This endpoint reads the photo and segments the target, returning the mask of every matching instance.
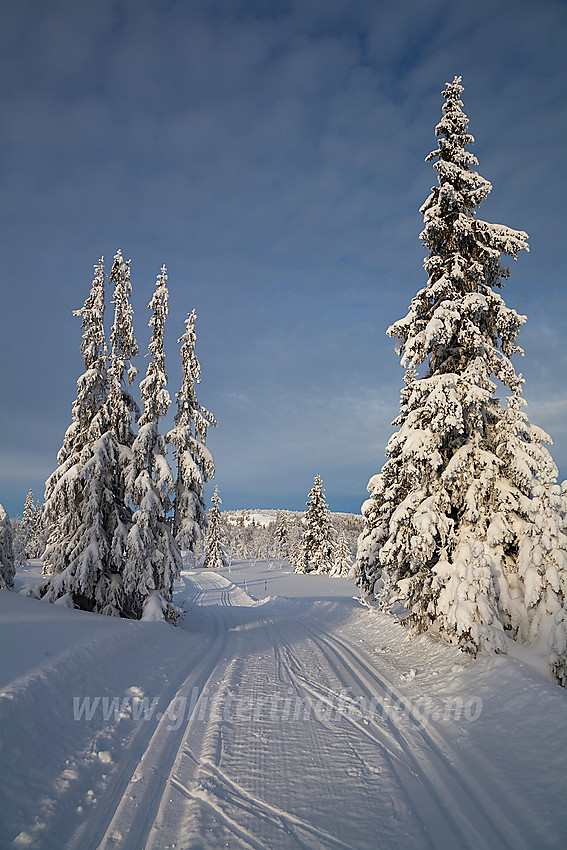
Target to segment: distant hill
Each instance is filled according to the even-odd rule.
[[[229,522],[235,523],[239,520],[244,519],[244,525],[249,525],[253,523],[260,526],[267,526],[275,522],[278,513],[284,514],[293,522],[300,522],[303,515],[303,511],[294,511],[283,509],[241,509],[237,510],[222,511],[223,517]],[[347,521],[350,524],[360,524],[362,527],[362,516],[358,514],[331,511],[332,516],[338,519]]]

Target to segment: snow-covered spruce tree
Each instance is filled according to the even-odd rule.
[[[40,558],[45,549],[47,540],[46,531],[44,523],[43,510],[43,504],[38,500],[36,501],[33,519],[33,526],[31,534],[29,547],[30,551],[29,558]]]
[[[0,589],[12,588],[14,584],[15,572],[15,568],[13,546],[14,535],[9,516],[2,505],[0,505]]]
[[[16,570],[24,568],[27,564],[27,558],[25,548],[25,541],[24,534],[22,531],[22,518],[18,516],[11,519],[11,523],[13,535],[12,549],[13,553],[14,563]]]
[[[31,488],[26,497],[23,510],[22,519],[19,528],[19,533],[20,541],[23,553],[26,558],[33,557],[32,551],[33,545],[33,536],[35,524],[34,520],[35,516],[35,504]]]
[[[51,576],[38,591],[51,602],[67,595],[71,604],[90,610],[119,614],[122,607],[117,583],[112,576],[118,570],[110,568],[111,518],[116,514],[115,493],[115,472],[117,448],[114,437],[108,430],[109,425],[106,413],[107,389],[107,350],[104,331],[105,277],[102,258],[96,266],[90,293],[82,309],[73,314],[82,317],[83,340],[81,346],[85,368],[77,383],[77,398],[73,405],[72,420],[58,455],[58,466],[46,482],[45,500],[42,519],[47,533],[47,543],[44,555],[44,574]]]
[[[497,291],[510,272],[501,263],[502,254],[515,258],[527,245],[526,233],[476,219],[476,209],[492,188],[473,168],[479,162],[466,148],[474,141],[462,110],[460,77],[445,87],[442,121],[437,125],[438,147],[427,158],[438,172],[438,183],[421,209],[425,226],[420,238],[429,251],[424,263],[429,282],[413,299],[408,315],[388,329],[388,334],[398,338],[398,348],[406,374],[396,432],[387,444],[387,464],[369,483],[370,498],[363,506],[366,525],[359,539],[357,563],[358,582],[363,591],[378,598],[385,607],[396,601],[403,604],[407,619],[417,631],[436,631],[475,655],[479,648],[506,650],[507,636],[528,643],[540,637],[549,641],[551,666],[559,679],[565,681],[565,646],[566,540],[562,527],[560,490],[555,484],[557,470],[544,444],[550,437],[527,421],[521,396],[523,378],[515,372],[510,357],[520,351],[515,339],[525,318],[507,307]],[[505,404],[495,397],[497,381],[511,393]]]
[[[106,277],[103,258],[94,267],[95,275],[92,282],[90,294],[80,310],[73,311],[73,315],[82,318],[83,337],[81,347],[85,367],[85,371],[77,381],[77,397],[72,410],[72,421],[65,435],[63,443],[57,458],[59,467],[64,466],[67,459],[81,451],[85,445],[93,442],[93,438],[101,435],[106,429],[106,422],[101,416],[101,410],[107,398],[108,385],[106,361],[107,357],[107,348],[104,328],[105,294],[104,290]]]
[[[118,252],[114,259],[110,281],[114,286],[115,314],[111,337],[111,349],[107,374],[107,351],[104,332],[104,270],[102,260],[96,268],[91,292],[82,310],[75,313],[82,316],[84,334],[81,348],[85,364],[85,373],[79,378],[77,399],[73,407],[73,421],[65,436],[64,444],[58,456],[59,465],[46,484],[45,519],[49,529],[44,571],[50,577],[39,590],[51,602],[67,596],[69,603],[86,610],[113,615],[131,616],[124,597],[122,578],[127,535],[131,522],[132,511],[125,501],[124,471],[131,458],[132,431],[131,412],[136,406],[123,384],[124,372],[128,367],[128,381],[134,380],[135,371],[131,365],[131,358],[138,353],[132,327],[129,299],[131,290],[129,266]]]
[[[153,312],[148,325],[153,329],[149,347],[150,361],[145,378],[140,383],[143,412],[139,420],[139,430],[132,446],[131,460],[125,471],[126,500],[136,508],[127,538],[126,557],[123,572],[123,588],[127,606],[132,616],[139,619],[142,615],[161,618],[175,622],[180,612],[172,605],[173,583],[181,567],[181,558],[166,516],[171,507],[170,495],[174,486],[173,475],[166,457],[167,449],[165,439],[158,431],[159,421],[167,415],[171,402],[167,387],[167,376],[165,368],[164,335],[165,322],[168,312],[168,294],[166,269],[164,265],[156,282],[156,289],[148,307]]]
[[[26,495],[22,517],[17,526],[13,525],[15,534],[14,549],[16,565],[25,565],[28,559],[38,558],[45,548],[45,538],[42,525],[42,510],[39,502],[34,502],[32,490]]]
[[[134,334],[132,319],[133,312],[130,302],[132,290],[130,275],[130,261],[124,262],[120,249],[114,257],[109,283],[113,288],[113,302],[115,307],[114,320],[110,335],[110,349],[108,365],[108,388],[107,415],[110,426],[120,446],[131,447],[134,440],[134,433],[132,427],[132,416],[138,416],[140,412],[127,387],[136,379],[137,370],[132,361],[140,353]]]
[[[196,314],[193,309],[186,320],[186,331],[178,341],[181,345],[180,351],[183,373],[182,386],[176,395],[177,409],[174,428],[166,435],[167,442],[174,446],[177,465],[174,506],[174,536],[182,553],[195,553],[203,541],[207,527],[207,514],[204,499],[204,483],[214,476],[215,469],[212,455],[206,446],[207,428],[217,424],[213,415],[197,401],[195,385],[200,382],[201,368],[195,353],[196,337],[195,324]]]
[[[309,493],[303,520],[304,529],[297,559],[295,565],[295,572],[300,573],[329,573],[333,566],[334,542],[334,531],[328,506],[325,499],[321,476],[317,474],[314,480],[314,484]]]
[[[333,559],[333,564],[329,575],[336,577],[346,577],[350,576],[353,564],[353,556],[345,535],[341,533],[334,548]]]
[[[218,487],[216,487],[211,500],[212,503],[209,511],[207,532],[205,543],[205,552],[204,567],[218,569],[226,567],[228,563],[224,548],[224,544],[220,506],[222,502],[218,492]]]
[[[114,477],[109,489],[111,511],[105,526],[110,544],[109,555],[109,566],[112,576],[112,586],[117,596],[116,602],[121,608],[120,613],[125,616],[136,616],[124,592],[122,575],[126,555],[127,537],[132,523],[132,510],[126,494],[126,474],[132,458],[132,448],[135,437],[132,425],[133,417],[139,416],[140,411],[129,390],[137,375],[137,369],[133,364],[133,359],[140,354],[134,333],[130,300],[132,291],[130,265],[130,260],[125,261],[119,249],[114,257],[108,284],[113,288],[114,319],[110,334],[110,349],[108,359],[108,390],[104,413],[108,428],[105,438],[108,456],[113,466]]]
[[[290,553],[289,528],[288,521],[286,514],[280,511],[277,511],[275,525],[273,534],[276,553],[276,557],[283,558],[287,558]]]

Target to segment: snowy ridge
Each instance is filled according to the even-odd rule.
[[[245,524],[254,523],[265,527],[275,522],[279,513],[298,520],[302,517],[304,511],[296,511],[284,509],[241,509],[237,510],[224,511],[222,516],[232,523],[243,517]],[[360,515],[356,514],[334,511],[330,511],[331,516],[335,516],[339,518],[351,518],[360,519]]]

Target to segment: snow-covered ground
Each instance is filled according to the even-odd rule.
[[[0,730],[2,777],[0,788],[0,846],[52,848],[258,848],[272,850],[292,848],[448,848],[564,848],[567,844],[567,693],[525,662],[502,655],[473,661],[453,648],[407,633],[389,618],[359,604],[352,581],[291,573],[290,568],[260,562],[240,564],[221,572],[185,571],[176,587],[188,613],[177,630],[160,622],[130,622],[72,610],[5,591],[0,592],[1,663]],[[20,586],[33,580],[37,567],[18,575]]]

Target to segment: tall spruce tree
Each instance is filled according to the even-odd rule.
[[[204,499],[204,483],[214,476],[215,469],[212,455],[206,446],[207,428],[217,424],[213,415],[197,401],[196,384],[200,382],[201,368],[195,353],[196,337],[195,325],[196,314],[194,309],[186,320],[186,331],[178,341],[181,345],[180,351],[183,373],[182,386],[176,395],[177,409],[174,428],[167,434],[167,441],[174,446],[177,465],[174,506],[174,535],[181,552],[195,553],[205,537],[207,526],[207,514]]]
[[[413,299],[407,316],[390,327],[387,333],[396,338],[406,374],[396,432],[388,443],[384,468],[369,483],[370,498],[363,506],[365,528],[359,539],[357,565],[359,587],[387,608],[397,600],[415,630],[437,632],[474,654],[481,648],[506,650],[507,637],[530,643],[540,636],[548,642],[549,662],[559,681],[565,684],[567,563],[563,496],[556,484],[557,470],[545,445],[551,440],[542,430],[528,423],[521,394],[523,381],[512,365],[511,356],[521,351],[515,340],[525,318],[507,307],[497,291],[510,274],[500,259],[527,250],[527,233],[476,219],[476,210],[492,186],[472,168],[479,162],[466,148],[473,142],[462,107],[460,78],[456,77],[444,90],[443,118],[436,128],[438,146],[426,159],[433,162],[439,181],[421,209],[424,219],[423,242],[429,252],[424,263],[429,282]],[[505,402],[494,396],[499,382],[511,393]]]
[[[222,502],[218,490],[218,486],[216,486],[212,498],[205,544],[205,552],[204,567],[207,568],[219,569],[227,567],[228,563],[224,547],[224,538],[222,526],[222,519],[220,509]]]
[[[115,307],[108,364],[104,328],[104,271],[102,259],[97,267],[89,298],[76,314],[82,316],[84,334],[81,348],[85,364],[85,373],[79,378],[77,399],[73,407],[73,419],[58,457],[59,465],[46,484],[45,516],[50,530],[45,556],[44,571],[49,577],[38,591],[52,602],[66,595],[70,604],[91,611],[113,615],[136,616],[124,594],[123,575],[128,533],[132,523],[132,510],[126,499],[125,472],[131,461],[133,440],[132,415],[138,409],[127,388],[137,373],[131,361],[138,353],[132,325],[130,266],[117,251],[109,280],[114,289],[113,302]]]
[[[110,335],[110,348],[108,366],[108,390],[107,413],[109,423],[119,445],[131,448],[134,440],[134,433],[132,427],[132,417],[139,415],[140,411],[128,388],[135,380],[138,370],[133,364],[133,358],[140,354],[134,334],[132,319],[133,312],[130,302],[132,290],[130,275],[130,261],[125,262],[119,249],[114,258],[109,280],[109,285],[113,287],[114,319]]]
[[[152,614],[175,622],[179,612],[172,605],[173,583],[181,567],[181,558],[166,517],[171,507],[170,495],[174,485],[173,476],[166,457],[167,449],[165,440],[158,430],[159,421],[167,415],[171,402],[167,387],[167,376],[165,368],[164,330],[168,309],[167,269],[163,266],[156,282],[156,289],[148,307],[153,312],[148,325],[153,329],[149,347],[150,360],[145,378],[140,383],[143,410],[139,422],[138,433],[132,445],[131,459],[126,471],[126,500],[135,507],[132,526],[128,534],[123,579],[125,597],[132,615],[138,618],[150,609]]]
[[[117,516],[122,514],[122,506],[117,504],[116,471],[118,467],[119,448],[114,434],[110,429],[108,410],[107,350],[104,331],[104,266],[102,258],[97,265],[89,296],[82,309],[73,314],[82,317],[83,338],[81,346],[85,369],[77,383],[77,398],[73,405],[72,422],[66,433],[58,458],[58,466],[46,483],[43,517],[48,533],[43,572],[49,577],[38,591],[52,602],[66,595],[70,603],[84,609],[116,615],[123,613],[123,599],[120,574],[121,564],[112,554],[112,544]]]
[[[103,325],[105,305],[104,288],[106,279],[102,257],[94,268],[95,273],[89,295],[81,309],[74,311],[74,315],[82,318],[83,336],[81,346],[85,370],[77,381],[77,397],[72,408],[72,421],[65,434],[62,446],[57,455],[58,466],[46,482],[44,513],[48,536],[47,547],[44,557],[44,573],[54,575],[66,570],[72,559],[70,551],[77,551],[76,539],[81,533],[85,518],[81,509],[84,496],[80,473],[81,463],[98,438],[106,431],[106,423],[101,413],[107,394],[107,382],[106,361],[107,351]]]
[[[108,284],[113,288],[114,319],[110,334],[110,347],[108,359],[108,392],[104,412],[108,424],[107,449],[112,462],[114,473],[113,480],[109,485],[111,508],[105,525],[110,543],[109,558],[109,568],[113,577],[112,585],[116,590],[123,613],[127,616],[137,616],[138,612],[132,609],[123,586],[123,570],[126,558],[127,540],[132,520],[132,510],[126,492],[126,475],[132,459],[132,448],[135,437],[131,422],[141,413],[129,389],[138,374],[132,360],[140,354],[133,328],[133,312],[130,301],[132,291],[130,261],[125,261],[119,249],[114,257]]]
[[[321,477],[317,474],[314,480],[314,484],[309,493],[303,519],[304,529],[298,555],[295,566],[295,572],[300,573],[328,573],[332,570],[334,561],[334,532],[329,509],[325,499],[324,490]]]

